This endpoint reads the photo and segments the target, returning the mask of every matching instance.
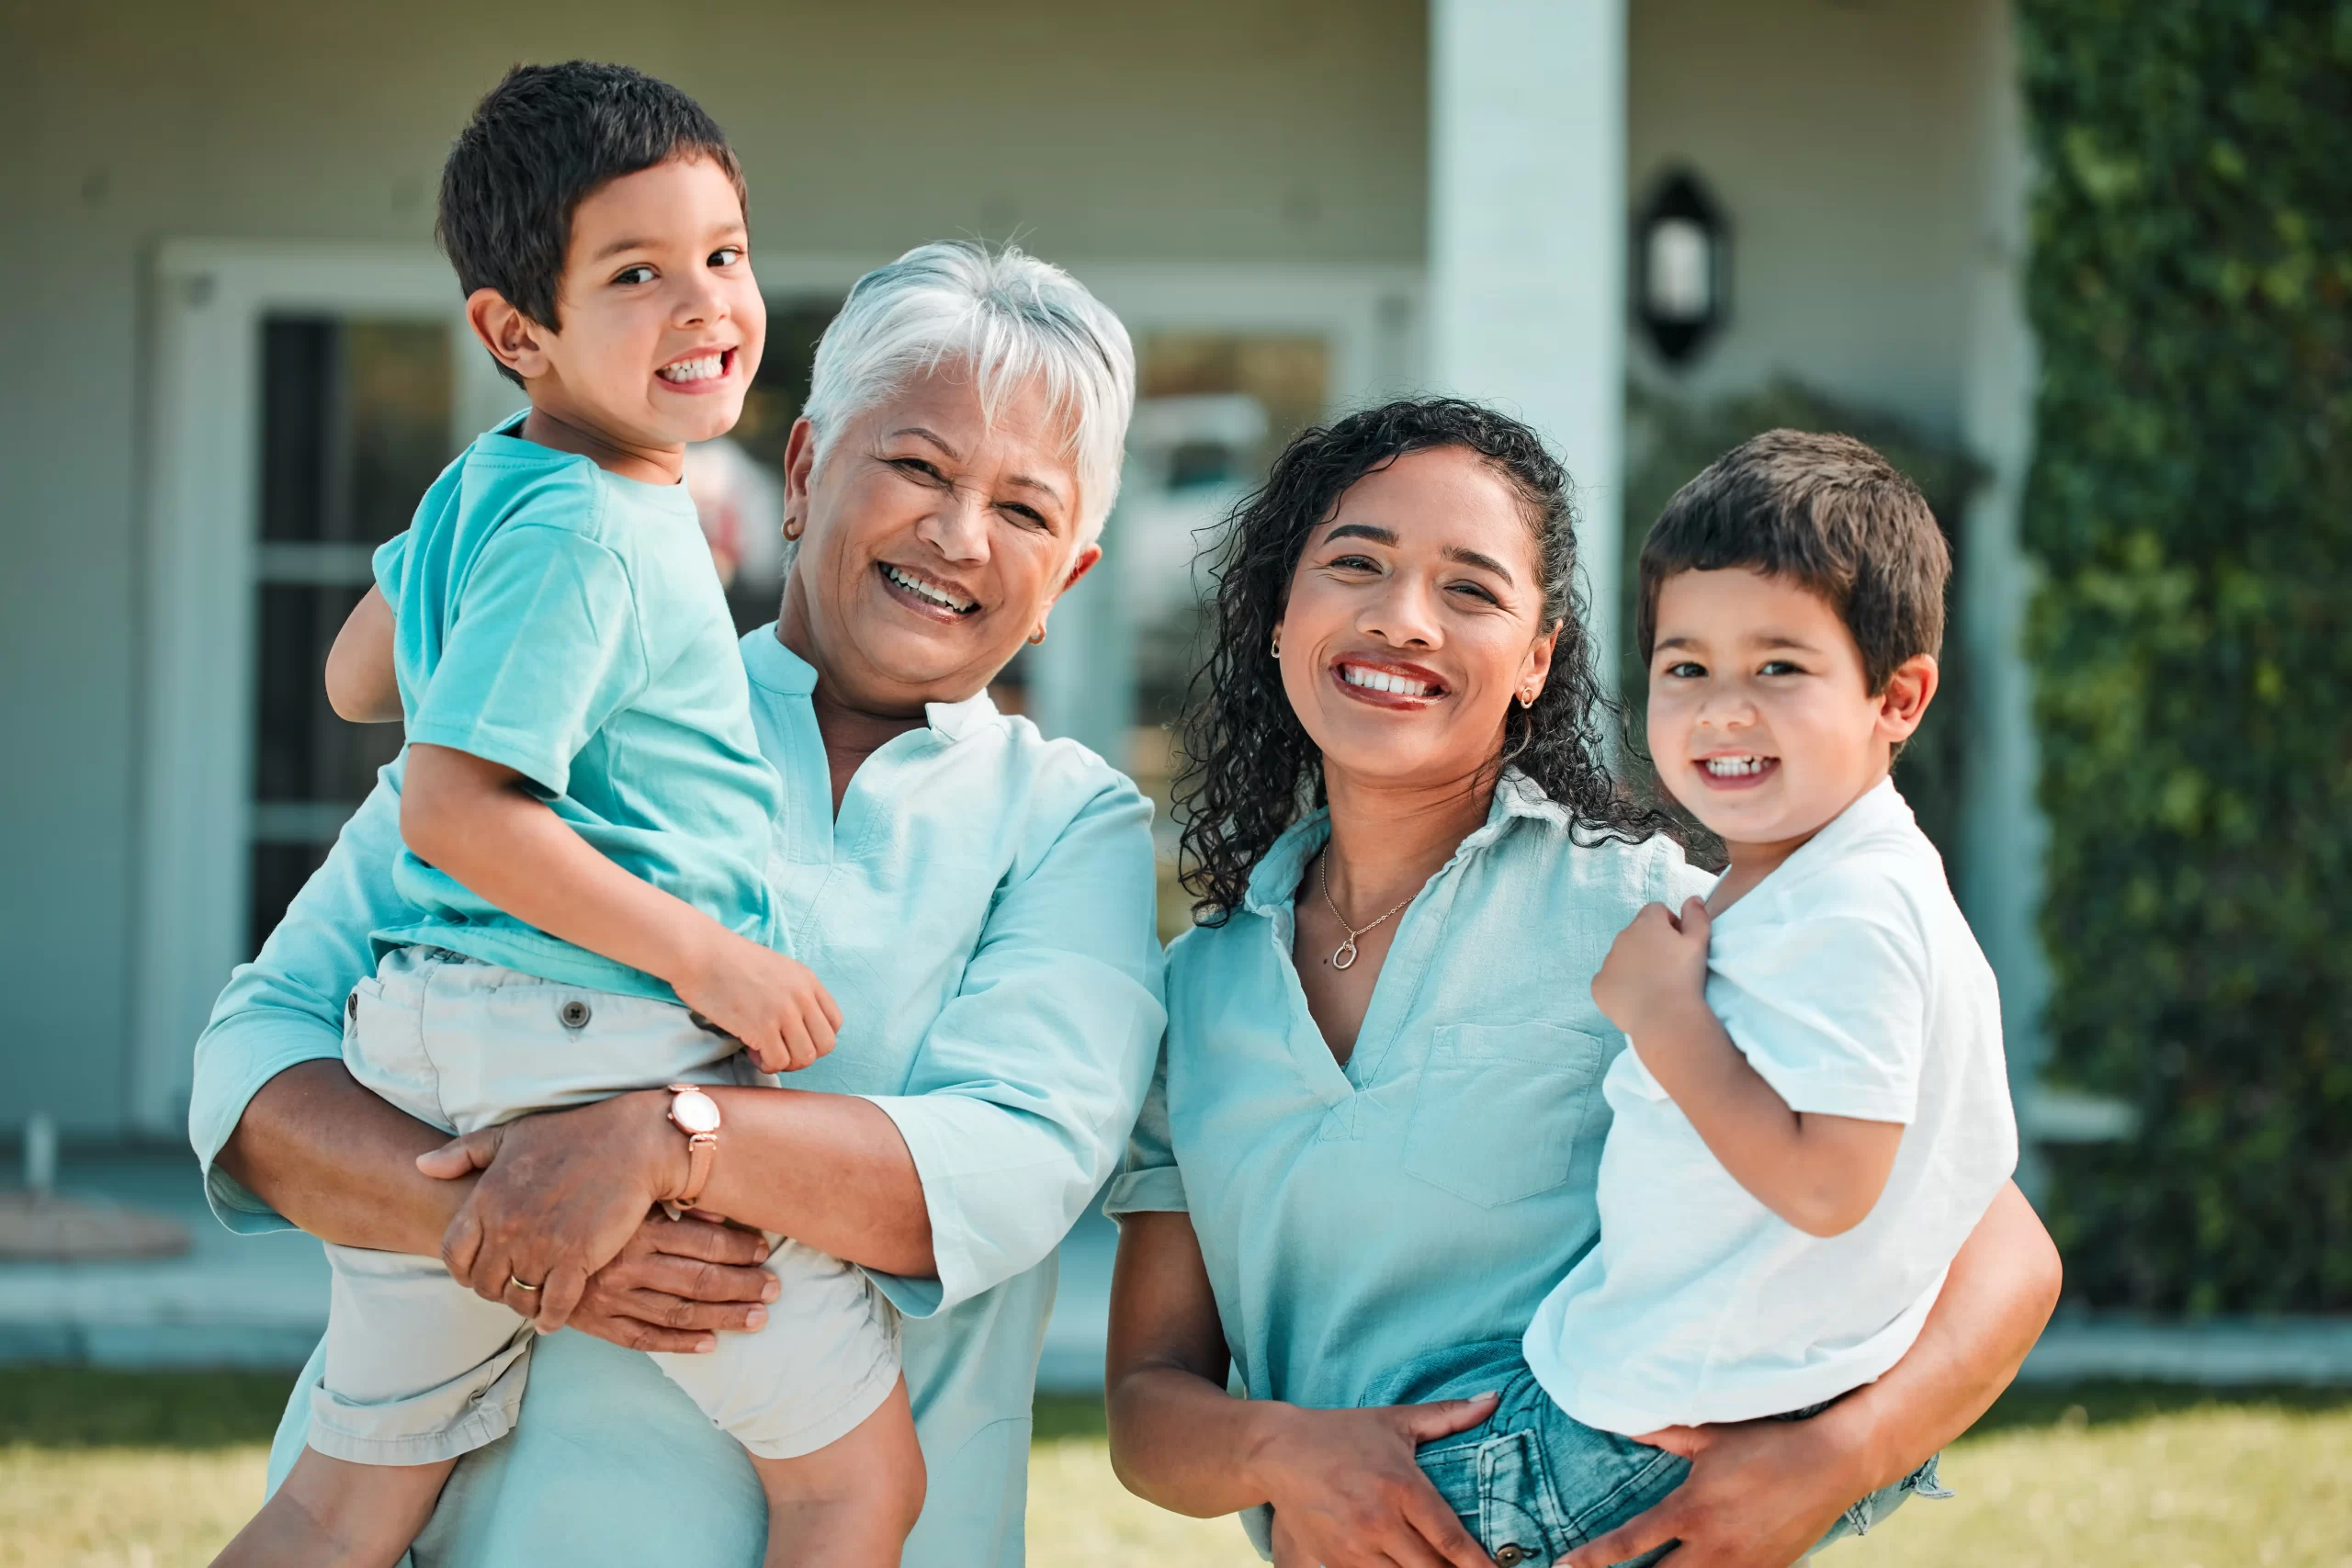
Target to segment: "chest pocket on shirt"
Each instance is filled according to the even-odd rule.
[[[1549,1190],[1567,1180],[1579,1140],[1601,1100],[1600,1083],[1608,1049],[1600,1037],[1549,1023],[1525,1022],[1500,1026],[1456,1025],[1438,1028],[1407,1128],[1403,1167],[1410,1176],[1482,1206],[1496,1207]]]

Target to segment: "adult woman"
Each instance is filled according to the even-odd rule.
[[[798,541],[778,623],[742,639],[760,742],[786,782],[771,881],[797,946],[846,1014],[836,1052],[779,1089],[712,1090],[725,1118],[702,1207],[864,1265],[909,1320],[903,1356],[931,1491],[908,1563],[1018,1562],[1031,1382],[1053,1287],[1052,1249],[1108,1168],[1139,1102],[1160,1022],[1148,803],[1095,757],[996,714],[984,687],[1097,558],[1132,399],[1132,355],[1119,323],[1068,276],[1019,254],[938,244],[861,279],[820,349],[810,402],[789,444],[786,535]],[[200,1046],[191,1128],[223,1218],[250,1226],[284,1216],[333,1241],[444,1257],[479,1292],[532,1313],[528,1282],[618,1248],[559,1334],[539,1346],[518,1431],[461,1463],[415,1553],[419,1562],[755,1562],[763,1508],[741,1458],[645,1360],[602,1345],[687,1350],[763,1313],[756,1234],[648,1217],[650,1200],[681,1188],[687,1150],[659,1091],[521,1120],[454,1144],[356,1088],[338,1059],[343,998],[368,968],[368,932],[399,922],[390,881],[397,814],[395,766],[253,965],[232,983]],[[314,1363],[278,1437],[281,1464],[300,1443]]]
[[[1679,902],[1706,882],[1615,793],[1596,760],[1600,703],[1573,597],[1573,538],[1563,475],[1524,427],[1466,403],[1391,404],[1300,438],[1238,522],[1220,587],[1221,634],[1192,746],[1190,869],[1209,921],[1171,950],[1164,1065],[1109,1206],[1124,1217],[1111,1352],[1113,1458],[1131,1488],[1184,1513],[1254,1510],[1253,1532],[1281,1564],[1485,1564],[1490,1561],[1413,1462],[1417,1444],[1479,1427],[1493,1399],[1357,1409],[1397,1369],[1453,1346],[1518,1338],[1541,1298],[1593,1241],[1604,1066],[1622,1043],[1591,1002],[1590,981],[1612,937],[1644,902]],[[1679,1538],[1677,1566],[1788,1564],[1859,1497],[1909,1475],[2007,1383],[2055,1296],[2052,1253],[2013,1188],[1986,1215],[1912,1354],[1883,1381],[1814,1419],[1693,1432],[1690,1478],[1657,1509],[1589,1543],[1556,1517],[1493,1548],[1507,1562],[1612,1562]],[[1236,1363],[1248,1397],[1225,1392]]]

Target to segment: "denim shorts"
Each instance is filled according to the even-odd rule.
[[[1678,1455],[1582,1425],[1562,1412],[1532,1377],[1517,1339],[1456,1347],[1413,1362],[1370,1393],[1367,1405],[1416,1404],[1498,1391],[1498,1407],[1481,1426],[1425,1444],[1418,1455],[1421,1469],[1500,1568],[1540,1568],[1643,1513],[1678,1487],[1690,1472],[1690,1462]],[[1811,1551],[1870,1529],[1912,1495],[1949,1497],[1937,1482],[1938,1458],[1932,1457],[1911,1475],[1853,1504]],[[1674,1550],[1669,1543],[1630,1562],[1645,1568]],[[1789,1415],[1799,1419],[1823,1407]]]

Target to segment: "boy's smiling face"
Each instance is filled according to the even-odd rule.
[[[1744,847],[1796,847],[1886,776],[1894,747],[1915,732],[1937,685],[1935,659],[1921,653],[1899,664],[1879,694],[1871,692],[1860,649],[1838,612],[1825,598],[1796,582],[1746,569],[1678,572],[1659,584],[1647,707],[1648,743],[1663,785],[1739,858]]]
[[[735,424],[764,345],[765,309],[751,267],[743,210],[729,175],[708,158],[685,156],[612,180],[585,197],[575,209],[559,295],[560,330],[527,321],[492,290],[479,290],[469,305],[479,331],[495,354],[524,377],[536,411],[623,455],[650,457],[722,434]]]

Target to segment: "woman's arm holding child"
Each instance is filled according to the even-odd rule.
[[[1633,1043],[1641,1062],[1692,1124],[1713,1156],[1749,1193],[1789,1224],[1815,1236],[1834,1236],[1859,1224],[1875,1204],[1891,1172],[1903,1132],[1901,1123],[1792,1111],[1738,1049],[1704,999],[1710,919],[1702,899],[1693,897],[1678,918],[1661,905],[1647,906],[1617,939],[1592,987],[1596,1002]]]
[[[326,660],[325,681],[331,705],[337,716],[353,724],[399,722],[403,716],[395,672],[393,644],[395,616],[379,588],[371,585],[338,634]]]
[[[831,1050],[842,1018],[831,998],[805,965],[735,933],[678,897],[638,877],[598,852],[528,790],[524,776],[515,770],[446,747],[413,742],[409,750],[400,822],[402,839],[415,854],[513,917],[560,939],[668,981],[685,1004],[741,1042],[764,1070],[802,1068]]]

